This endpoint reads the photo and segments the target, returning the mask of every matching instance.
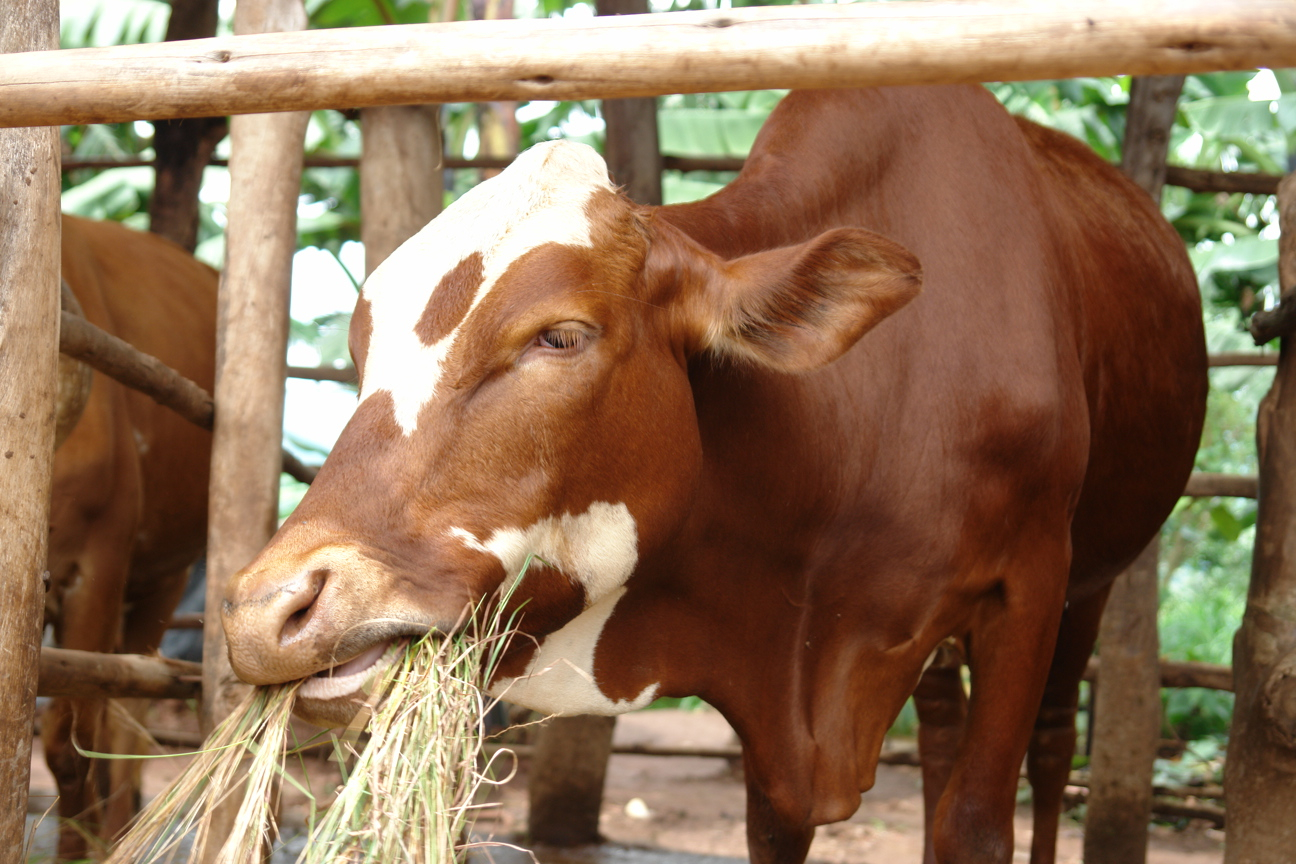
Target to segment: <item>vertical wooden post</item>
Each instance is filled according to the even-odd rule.
[[[602,111],[606,126],[605,156],[613,181],[623,186],[630,199],[645,205],[660,205],[662,201],[662,187],[661,183],[662,161],[659,145],[657,115],[657,100],[653,98],[606,100],[602,101]],[[596,0],[596,10],[599,15],[640,14],[649,12],[648,0]]]
[[[362,109],[361,114],[363,142],[360,170],[362,227],[361,236],[365,249],[365,267],[367,276],[393,251],[440,212],[443,198],[442,147],[437,105],[414,105]]]
[[[277,518],[291,265],[296,246],[296,213],[308,112],[238,116],[231,120],[231,189],[225,263],[218,296],[217,357],[208,537],[206,608],[219,610],[230,575],[251,561],[273,534]],[[219,615],[208,615],[205,622],[202,727],[206,734],[233,709],[240,687],[229,665],[225,636]],[[241,34],[305,29],[307,19],[301,0],[240,0],[235,12],[235,32]],[[217,816],[212,836],[223,841],[233,821],[239,801],[231,799]],[[202,850],[203,861],[215,861],[220,844]]]
[[[150,230],[192,252],[196,246],[199,216],[198,195],[204,170],[216,146],[226,133],[228,126],[224,117],[154,121],[155,184],[150,203]],[[165,38],[169,42],[215,36],[218,19],[218,0],[171,0],[171,13]]]
[[[1152,803],[1152,777],[1161,717],[1158,642],[1156,626],[1159,542],[1155,539],[1114,583],[1099,632],[1100,674],[1095,696],[1095,726],[1090,767],[1090,793],[1084,831],[1084,860],[1090,864],[1140,864],[1146,860],[1147,833]]]
[[[1261,403],[1257,424],[1260,482],[1256,539],[1246,612],[1234,640],[1233,665],[1236,697],[1225,772],[1228,813],[1225,864],[1254,864],[1290,860],[1296,847],[1296,343],[1290,334],[1282,338],[1276,375],[1271,389]],[[1279,185],[1280,243],[1279,275],[1283,305],[1296,303],[1296,174],[1288,174]]]
[[[598,824],[616,717],[575,716],[551,718],[540,730],[528,782],[528,829],[532,840],[553,845],[581,845],[600,841]],[[628,195],[639,204],[659,205],[661,201],[661,157],[658,145],[656,99],[603,100],[602,107],[606,124],[605,155],[613,181],[625,187]],[[649,12],[647,0],[596,0],[598,15],[636,14]]]
[[[528,833],[532,841],[557,846],[570,846],[596,843],[602,839],[598,830],[601,804],[616,717],[584,715],[551,718],[540,728],[528,779]]]
[[[43,607],[57,391],[60,254],[61,245],[59,129],[43,128],[0,129],[0,644],[4,645],[4,662],[0,666],[0,847],[0,862],[22,862]],[[6,0],[0,8],[0,54],[59,48],[59,9],[57,0]]]
[[[1159,539],[1153,539],[1134,564],[1118,577],[1111,591],[1099,634],[1100,679],[1095,698],[1090,794],[1084,837],[1085,860],[1091,864],[1141,864],[1146,860],[1147,826],[1151,816],[1153,770],[1161,718],[1157,623]],[[1159,203],[1166,172],[1166,153],[1183,76],[1160,76],[1133,79],[1124,146],[1123,170]]]
[[[486,158],[507,158],[517,155],[520,143],[520,131],[516,118],[517,101],[493,101],[476,105],[479,139],[479,156]],[[513,18],[513,3],[509,0],[472,0],[472,16],[478,20],[504,20]],[[480,176],[483,180],[500,174],[500,169],[483,169]]]

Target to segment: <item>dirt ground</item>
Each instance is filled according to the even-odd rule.
[[[600,826],[610,845],[576,853],[537,849],[536,856],[542,864],[595,861],[601,864],[723,864],[722,859],[745,859],[744,788],[741,779],[725,759],[616,755],[611,760]],[[848,821],[820,828],[810,852],[810,861],[837,864],[919,864],[922,852],[922,809],[918,769],[909,766],[879,766],[876,787],[862,797],[860,810]],[[656,710],[635,713],[618,719],[616,743],[715,747],[734,743],[733,732],[719,714],[713,711]],[[1150,828],[1148,864],[1217,864],[1222,861],[1223,833],[1194,822],[1180,829],[1158,825]],[[479,836],[518,843],[526,824],[525,763],[515,778],[496,793],[501,806],[478,821]],[[1064,814],[1059,843],[1059,864],[1077,864],[1081,861],[1082,827]],[[183,765],[184,758],[145,762],[145,798],[155,795]],[[53,782],[38,752],[33,762],[32,809],[43,811],[52,801]],[[1029,806],[1023,806],[1016,815],[1016,860],[1027,861],[1031,835]],[[311,772],[317,794],[324,797],[336,782],[335,766],[312,760]],[[305,800],[295,793],[285,796],[285,830],[303,824]],[[52,847],[51,820],[46,820],[29,860],[47,859]],[[503,863],[530,859],[496,848],[480,857]],[[172,712],[159,719],[168,726],[193,727],[191,718]]]

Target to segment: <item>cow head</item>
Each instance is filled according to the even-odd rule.
[[[350,701],[395,638],[456,626],[467,608],[518,575],[531,555],[536,557],[512,601],[523,604],[522,630],[541,638],[591,613],[601,624],[643,557],[667,542],[688,515],[703,461],[687,366],[689,356],[708,351],[797,373],[832,361],[868,329],[910,299],[918,290],[918,263],[900,246],[868,232],[836,229],[803,244],[724,261],[704,249],[648,208],[636,207],[610,185],[603,159],[583,145],[555,141],[529,150],[503,173],[470,191],[394,253],[367,281],[351,322],[350,345],[361,380],[358,408],[306,497],[265,550],[231,581],[223,611],[234,670],[247,682],[266,684],[314,676],[302,691],[306,715],[322,722],[345,722],[354,709]]]

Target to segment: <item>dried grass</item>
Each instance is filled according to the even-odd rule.
[[[339,763],[351,765],[335,800],[323,814],[312,817],[309,838],[297,864],[362,864],[403,861],[419,864],[451,864],[465,859],[467,841],[482,784],[492,783],[482,762],[483,721],[495,701],[483,693],[511,635],[511,625],[496,611],[482,624],[470,623],[453,637],[432,634],[399,647],[395,659],[376,679],[367,705],[344,736],[330,736]],[[115,847],[108,864],[200,861],[205,843],[222,841],[217,864],[255,864],[279,837],[274,816],[275,791],[281,779],[294,784],[313,802],[315,798],[286,772],[283,763],[319,741],[288,745],[292,707],[301,681],[253,689],[239,707],[215,730],[188,768],[146,808],[130,831]],[[242,793],[233,829],[223,838],[213,836],[213,819],[219,805]]]

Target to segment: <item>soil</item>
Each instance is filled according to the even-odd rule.
[[[724,759],[614,755],[609,768],[600,825],[609,845],[583,850],[535,849],[537,859],[544,864],[717,864],[746,858],[744,817],[745,793],[739,769]],[[922,806],[918,768],[881,765],[875,787],[862,797],[860,809],[847,821],[820,828],[810,852],[810,861],[837,864],[918,864],[922,857]],[[720,747],[736,743],[732,730],[718,713],[705,709],[696,711],[664,710],[643,711],[619,718],[615,738],[618,744]],[[1223,859],[1223,833],[1196,821],[1177,826],[1150,826],[1148,864],[1219,864]],[[480,839],[520,844],[526,825],[525,762],[513,779],[499,787],[494,796],[501,806],[486,812],[476,825]],[[143,763],[145,799],[154,795],[183,767],[185,757]],[[1069,815],[1062,815],[1058,864],[1077,864],[1081,861],[1082,827]],[[38,741],[33,763],[32,810],[43,811],[52,801],[53,780],[45,768]],[[312,787],[322,800],[337,783],[336,764],[309,759]],[[284,833],[305,824],[306,798],[293,790],[284,792]],[[1024,805],[1016,812],[1016,861],[1027,861],[1031,834],[1029,805]],[[193,729],[194,721],[182,711],[162,706],[149,725]],[[52,820],[45,820],[29,860],[47,860],[53,843]],[[477,858],[510,864],[531,859],[498,846],[479,850]]]

